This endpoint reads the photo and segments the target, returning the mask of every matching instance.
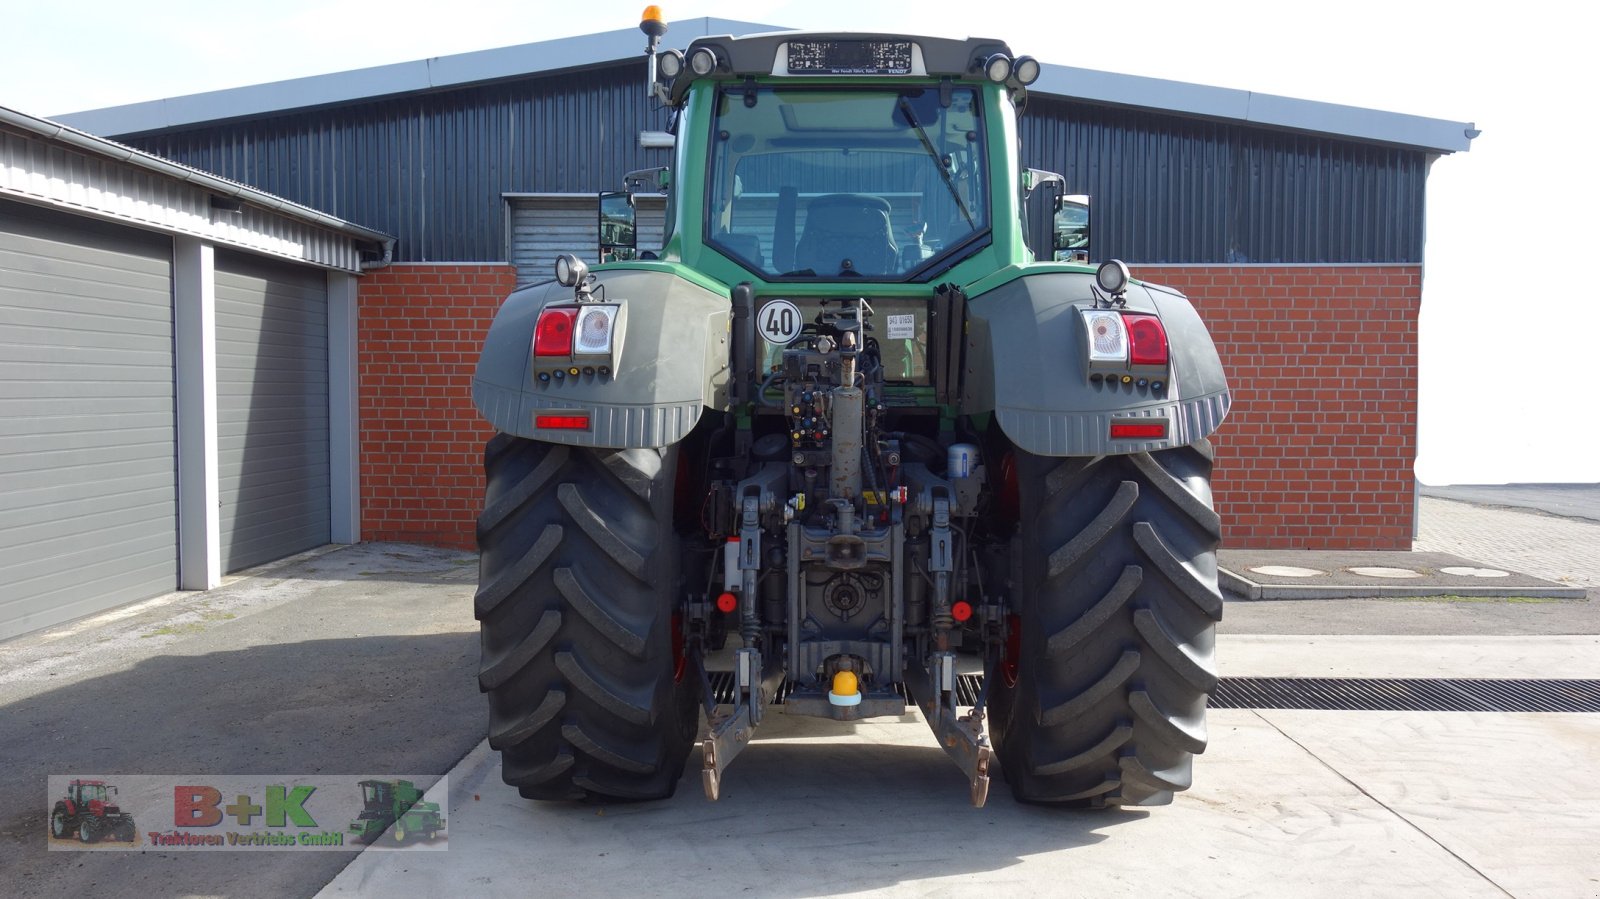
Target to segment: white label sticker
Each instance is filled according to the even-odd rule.
[[[800,311],[792,302],[780,299],[770,301],[762,306],[757,316],[757,328],[763,338],[770,343],[786,345],[794,340],[800,335],[803,323]]]
[[[887,316],[887,339],[895,340],[900,339],[915,339],[915,314],[904,314]]]

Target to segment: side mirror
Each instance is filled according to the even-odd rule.
[[[1022,183],[1023,193],[1024,237],[1036,261],[1052,260],[1053,230],[1053,212],[1059,208],[1061,195],[1064,191],[1064,178],[1056,173],[1029,168],[1024,170]]]
[[[636,228],[636,213],[632,195],[627,192],[606,192],[599,195],[598,225],[600,258],[621,260],[634,258],[637,243]]]
[[[1088,263],[1090,248],[1090,198],[1086,195],[1069,195],[1061,198],[1054,219],[1054,230],[1053,247],[1055,260],[1082,263]]]

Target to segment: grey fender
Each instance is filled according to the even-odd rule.
[[[618,448],[667,446],[683,439],[699,421],[705,407],[727,409],[729,315],[730,299],[663,270],[596,270],[594,299],[619,307],[612,353],[607,358],[533,359],[532,346],[535,323],[544,307],[574,305],[573,289],[550,282],[516,291],[503,303],[487,335],[473,381],[473,400],[480,413],[501,432],[557,443]],[[586,428],[541,428],[535,424],[540,415],[589,419]],[[537,374],[569,365],[580,368],[580,375],[540,380]],[[596,371],[597,362],[612,370],[607,374]]]
[[[1001,429],[1017,447],[1042,456],[1089,456],[1152,451],[1192,443],[1215,432],[1230,407],[1231,397],[1216,346],[1189,300],[1175,291],[1135,282],[1127,289],[1125,311],[1158,314],[1168,337],[1170,365],[1167,371],[1127,368],[1111,379],[1090,380],[1086,327],[1078,310],[1094,307],[1093,274],[1055,271],[1023,276],[969,299],[966,380],[961,410],[968,413],[993,412]],[[1111,439],[1112,422],[1166,423],[1165,439]],[[1120,373],[1131,375],[1134,383],[1121,384]],[[1152,389],[1158,379],[1165,390]],[[1139,388],[1140,377],[1151,383]]]

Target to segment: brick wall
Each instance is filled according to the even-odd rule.
[[[1417,363],[1421,268],[1402,266],[1263,267],[1134,267],[1135,276],[1179,289],[1192,299],[1217,342],[1234,396],[1233,409],[1216,436],[1215,502],[1223,521],[1225,547],[1409,550],[1414,527],[1413,470],[1417,446]]]
[[[474,547],[474,523],[481,508],[481,448],[493,431],[471,404],[470,384],[480,346],[501,300],[515,287],[514,269],[508,265],[449,265],[399,264],[367,274],[359,286],[360,470],[363,539]]]
[[[1234,409],[1218,434],[1215,498],[1225,526],[1224,544],[1233,547],[1339,549],[1410,549],[1414,509],[1412,494],[1417,425],[1417,329],[1421,276],[1419,266],[1173,267],[1135,266],[1136,276],[1183,290],[1194,300],[1219,346],[1235,397]],[[405,264],[370,273],[360,286],[361,459],[363,538],[471,547],[481,499],[481,446],[491,433],[470,402],[470,382],[478,348],[500,302],[515,286],[511,266]]]

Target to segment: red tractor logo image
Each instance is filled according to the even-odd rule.
[[[114,799],[118,788],[97,780],[74,780],[69,783],[66,797],[56,802],[50,818],[51,835],[58,839],[69,839],[75,834],[81,843],[95,843],[107,839],[123,842],[133,842],[136,838],[136,829],[132,816],[121,811]]]

